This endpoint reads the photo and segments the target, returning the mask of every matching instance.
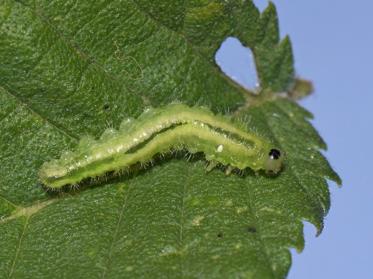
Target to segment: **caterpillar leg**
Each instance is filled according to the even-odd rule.
[[[232,166],[228,166],[225,171],[226,176],[227,175],[230,175],[232,171],[234,168]]]
[[[218,165],[218,162],[213,160],[214,161],[210,161],[206,167],[206,172],[209,172],[213,169]]]

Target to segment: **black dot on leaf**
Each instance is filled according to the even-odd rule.
[[[248,233],[256,233],[257,231],[257,229],[253,226],[248,226],[246,229]]]
[[[223,233],[221,232],[220,231],[217,235],[218,238],[222,238],[223,237]]]

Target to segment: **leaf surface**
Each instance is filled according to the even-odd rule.
[[[3,0],[0,6],[0,278],[7,278],[123,278],[197,278],[285,278],[291,263],[290,246],[302,251],[304,245],[302,221],[307,220],[321,230],[330,205],[326,178],[341,182],[319,151],[325,144],[307,120],[312,116],[289,98],[280,98],[276,92],[288,91],[295,82],[291,46],[288,37],[280,42],[276,11],[273,3],[261,14],[250,1],[118,1],[17,1]],[[278,177],[225,175],[219,168],[206,175],[204,160],[187,160],[175,156],[133,175],[119,177],[80,191],[56,195],[46,192],[37,180],[37,172],[43,162],[59,156],[63,150],[74,148],[81,137],[89,134],[97,137],[108,127],[117,127],[124,117],[136,117],[148,106],[157,107],[177,100],[192,105],[206,105],[216,112],[231,112],[252,130],[273,140],[287,153],[286,167]],[[216,51],[227,36],[234,36],[253,51],[262,90],[262,95],[247,97],[251,94],[223,74],[214,61]]]

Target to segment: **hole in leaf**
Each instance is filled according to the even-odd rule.
[[[256,7],[257,7],[262,13],[264,9],[268,6],[269,2],[268,0],[255,0],[253,1]]]
[[[228,37],[221,45],[216,54],[215,58],[216,62],[224,73],[232,79],[244,87],[250,90],[255,90],[259,86],[258,81],[254,58],[254,56],[250,48],[244,47],[238,39],[233,37]]]

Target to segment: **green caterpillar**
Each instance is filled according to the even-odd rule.
[[[44,163],[39,172],[40,181],[49,188],[58,189],[66,185],[76,185],[85,179],[99,177],[109,172],[119,172],[137,164],[146,164],[156,155],[175,150],[186,150],[191,153],[203,152],[209,163],[207,170],[213,169],[219,163],[226,166],[227,175],[235,168],[242,170],[248,167],[255,171],[264,170],[270,173],[278,173],[281,169],[284,157],[283,153],[269,142],[256,134],[245,131],[227,117],[215,115],[206,108],[189,107],[182,104],[171,104],[161,108],[146,110],[137,120],[129,119],[123,121],[118,131],[113,129],[107,129],[103,134],[100,139],[96,141],[88,137],[81,139],[76,152],[65,152],[60,159]]]

